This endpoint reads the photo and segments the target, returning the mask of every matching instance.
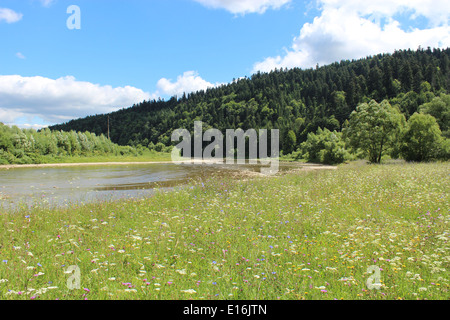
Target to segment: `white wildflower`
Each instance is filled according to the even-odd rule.
[[[427,288],[425,287],[421,287],[420,286],[419,291],[427,291]]]
[[[192,294],[196,293],[197,292],[193,289],[188,289],[186,290],[181,290],[181,292]]]

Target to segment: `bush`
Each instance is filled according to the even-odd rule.
[[[155,145],[155,146],[154,150],[158,152],[162,152],[165,147],[166,147],[163,143],[159,142]]]
[[[301,151],[303,158],[310,162],[313,162],[327,164],[338,164],[350,159],[352,157],[345,148],[345,142],[343,141],[341,132],[331,131],[326,128],[324,129],[319,128],[316,133],[309,133],[306,141],[301,144]]]
[[[167,153],[171,153],[174,147],[175,146],[168,146],[164,148],[163,152]]]
[[[10,153],[5,151],[1,149],[0,150],[0,160],[1,164],[13,164],[15,160],[15,157],[11,154]]]
[[[441,143],[441,146],[437,156],[437,158],[442,160],[446,161],[450,160],[450,139],[444,138]]]
[[[407,128],[403,136],[403,144],[401,148],[401,153],[405,160],[410,161],[428,161],[437,158],[442,151],[441,150],[444,145],[439,126],[435,118],[428,114],[424,114],[414,113],[407,122]]]

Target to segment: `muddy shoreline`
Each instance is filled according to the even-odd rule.
[[[142,162],[136,161],[138,162],[97,162],[75,163],[59,163],[37,164],[20,164],[4,165],[0,165],[0,169],[4,169],[27,168],[34,168],[57,167],[66,167],[87,166],[96,166],[119,165],[137,165],[160,164],[170,164],[174,163],[177,164],[187,163],[183,161],[150,161],[146,162],[142,161]],[[213,163],[212,161],[204,160],[200,160],[202,161],[197,163]]]
[[[161,164],[178,164],[189,163],[185,161],[151,161],[147,162],[98,162],[76,163],[59,163],[37,164],[20,164],[4,165],[0,165],[0,170],[3,169],[28,168],[34,168],[57,167],[65,167],[88,166],[97,166],[120,165],[138,165]],[[325,169],[335,169],[338,167],[325,165],[308,163],[294,163],[304,170]],[[190,163],[196,164],[201,164],[205,163],[209,164],[213,164],[216,162],[209,160],[195,160],[195,162],[193,161]],[[280,161],[280,163],[293,163],[291,162],[286,162]]]

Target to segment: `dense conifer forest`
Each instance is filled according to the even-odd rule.
[[[442,158],[448,158],[450,133],[449,128],[450,102],[450,49],[419,49],[415,50],[402,50],[389,54],[381,54],[358,60],[344,61],[305,70],[300,68],[277,70],[267,73],[257,73],[248,78],[235,79],[229,84],[165,100],[146,101],[109,114],[94,115],[50,127],[50,131],[65,132],[90,132],[94,137],[110,136],[111,141],[120,145],[168,151],[170,146],[176,144],[170,139],[174,129],[183,128],[193,131],[195,121],[203,121],[203,129],[216,128],[223,132],[227,129],[280,129],[280,146],[282,154],[324,163],[337,163],[356,157],[365,157],[374,162],[379,162],[383,154],[418,161]],[[373,132],[382,127],[383,133],[368,146],[367,137],[357,136],[360,130]],[[20,138],[15,137],[16,142],[12,141],[0,143],[0,149],[4,152],[20,149]],[[423,142],[416,140],[425,132],[431,132]],[[433,142],[429,150],[422,150],[429,139]],[[381,113],[388,119],[394,120],[381,122]],[[77,149],[66,147],[69,153]],[[411,127],[411,117],[415,124]],[[55,142],[59,145],[65,142]]]
[[[281,129],[281,148],[286,154],[298,148],[307,139],[308,133],[316,132],[318,128],[340,131],[352,112],[358,104],[372,100],[380,102],[386,99],[403,113],[407,120],[424,104],[432,102],[435,98],[448,93],[450,86],[450,49],[429,49],[409,50],[396,51],[392,54],[382,54],[355,61],[343,61],[311,69],[303,70],[298,68],[287,70],[278,70],[268,73],[257,73],[248,78],[238,79],[227,85],[173,98],[167,101],[146,101],[128,108],[106,115],[96,115],[51,127],[54,130],[89,131],[98,134],[107,134],[107,117],[110,116],[110,132],[111,140],[122,145],[145,145],[161,143],[171,145],[170,137],[174,129],[181,128],[192,130],[194,120],[200,120],[212,127],[221,130],[229,128],[252,128]],[[446,122],[441,130],[448,131]],[[289,131],[293,131],[296,136],[288,135]]]

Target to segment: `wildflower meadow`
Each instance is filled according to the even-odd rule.
[[[384,300],[449,299],[450,228],[449,197],[449,163],[342,166],[336,170],[298,171],[275,176],[240,179],[208,177],[170,191],[162,190],[149,198],[114,201],[54,208],[43,206],[0,211],[0,299],[83,300],[176,300],[245,300],[305,300],[362,299]]]

